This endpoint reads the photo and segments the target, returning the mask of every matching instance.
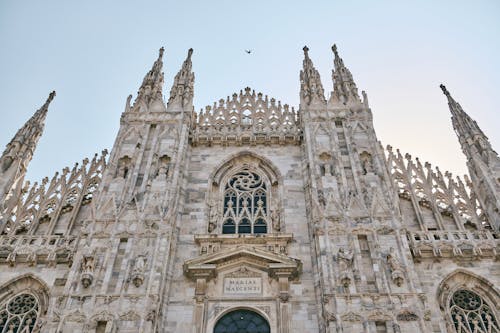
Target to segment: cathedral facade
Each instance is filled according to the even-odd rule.
[[[500,333],[500,240],[500,159],[481,130],[442,85],[452,116],[453,125],[467,160],[470,178],[461,179],[390,147],[383,148],[376,136],[366,92],[359,93],[353,78],[334,45],[333,89],[328,98],[306,47],[300,78],[300,104],[298,109],[247,88],[195,113],[193,105],[194,79],[191,48],[166,99],[163,95],[163,49],[144,79],[134,100],[128,96],[113,148],[32,185],[23,179],[44,127],[45,118],[54,93],[10,141],[0,159],[0,333],[118,332],[263,333],[342,332],[346,333],[449,332]]]

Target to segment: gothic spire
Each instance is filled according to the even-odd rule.
[[[154,63],[151,70],[146,74],[140,87],[138,91],[138,95],[136,100],[134,104],[140,101],[144,101],[148,105],[152,102],[156,100],[162,100],[162,92],[164,77],[162,70],[163,64],[162,60],[164,52],[164,48],[162,46],[159,50],[159,54],[157,59]]]
[[[496,231],[500,231],[500,192],[498,189],[498,184],[500,177],[500,158],[493,149],[488,139],[479,127],[477,123],[471,118],[453,98],[445,86],[441,84],[440,87],[447,98],[450,111],[452,115],[452,122],[463,152],[466,156],[467,160],[467,165],[471,179],[471,184],[478,199],[491,225]]]
[[[19,195],[24,177],[26,173],[27,167],[32,158],[35,149],[39,139],[43,133],[45,121],[49,105],[55,96],[55,90],[49,94],[46,101],[23,126],[17,132],[10,142],[7,145],[5,150],[0,158],[0,203],[3,203],[0,208],[0,214],[3,207],[8,206],[7,196],[11,198]]]
[[[192,47],[188,51],[187,57],[184,62],[180,70],[174,78],[174,82],[170,91],[170,95],[167,106],[168,110],[174,110],[186,108],[191,112],[194,90],[194,74],[192,71],[192,63],[191,58],[193,51]]]
[[[352,75],[348,68],[344,64],[343,59],[339,55],[336,44],[332,45],[332,50],[334,54],[334,70],[332,70],[332,77],[334,88],[330,98],[330,102],[337,104],[359,103],[360,99],[357,88]]]
[[[492,152],[495,156],[496,155],[487,137],[479,127],[476,121],[473,120],[462,108],[459,103],[455,101],[445,86],[441,83],[440,87],[447,98],[450,111],[452,115],[452,123],[460,142],[463,151],[467,158],[470,158],[474,155],[478,155],[487,164]]]
[[[308,54],[309,48],[305,45],[303,49],[304,53],[303,68],[300,72],[301,92],[300,94],[301,98],[301,103],[305,103],[308,105],[316,101],[324,104],[326,101],[324,95],[324,90],[321,81],[319,73],[315,68]]]
[[[9,156],[14,159],[17,158],[24,159],[23,164],[27,165],[31,159],[33,152],[36,147],[37,143],[43,132],[46,117],[50,103],[55,96],[55,91],[52,91],[49,95],[46,101],[33,115],[17,132],[10,142],[7,144],[6,149],[3,153],[1,158],[3,163],[5,157]]]

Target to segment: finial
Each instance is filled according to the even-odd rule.
[[[159,58],[162,58],[164,53],[164,47],[161,47],[159,50]]]
[[[338,53],[336,44],[334,44],[331,49],[332,49],[333,52],[336,57],[338,57]]]
[[[54,91],[52,91],[49,95],[46,101],[42,107],[42,109],[47,108],[48,106],[56,95],[56,92]]]
[[[190,48],[188,51],[188,58],[190,58],[193,52],[193,48]]]
[[[304,46],[303,49],[305,55],[307,58],[308,54],[309,48],[306,46]]]
[[[440,87],[443,92],[446,96],[449,96],[450,94],[447,89],[445,85],[441,84],[440,83]]]
[[[47,101],[50,102],[51,102],[56,95],[56,91],[52,91],[49,95]]]

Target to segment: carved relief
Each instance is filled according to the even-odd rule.
[[[155,178],[162,180],[165,180],[168,176],[169,171],[170,167],[171,159],[168,155],[162,155],[162,156],[158,158],[158,165],[157,170],[155,176]]]
[[[81,275],[80,279],[82,284],[84,288],[88,288],[92,284],[94,277],[94,273],[95,263],[96,259],[94,249],[93,250],[87,242],[82,251],[81,271]]]
[[[342,284],[345,288],[348,288],[351,282],[350,273],[352,269],[353,253],[349,248],[344,249],[342,246],[338,251],[337,256],[337,260],[339,267],[339,273],[340,280]]]
[[[146,263],[148,255],[148,253],[143,253],[145,254],[140,254],[135,258],[130,278],[132,282],[136,287],[140,287],[143,283],[145,278],[144,272],[145,274]]]
[[[118,161],[116,176],[117,177],[125,179],[128,176],[130,167],[131,167],[131,159],[129,156],[125,155],[126,156],[121,157]]]
[[[391,247],[389,252],[386,256],[387,263],[389,267],[391,273],[391,277],[393,281],[397,286],[401,286],[404,280],[404,270],[403,266],[397,256],[395,252],[395,249]]]
[[[360,159],[362,170],[363,175],[365,175],[369,173],[373,173],[374,171],[373,163],[373,159],[370,153],[363,151],[360,155],[359,157]]]
[[[221,100],[212,106],[208,106],[198,114],[192,133],[193,144],[218,143],[233,141],[243,142],[244,138],[249,138],[248,142],[252,140],[286,142],[295,142],[300,140],[300,132],[298,125],[297,113],[287,105],[282,105],[273,98],[269,98],[261,93],[256,93],[247,87],[244,91]]]

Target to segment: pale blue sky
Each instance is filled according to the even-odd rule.
[[[112,146],[127,95],[136,92],[143,78],[157,56],[158,47],[164,46],[165,94],[169,92],[172,81],[190,47],[194,47],[193,66],[195,73],[195,105],[197,110],[247,86],[296,107],[299,101],[299,74],[303,58],[302,47],[307,43],[313,61],[320,73],[326,93],[332,90],[331,73],[333,58],[330,48],[335,41],[347,66],[351,69],[359,89],[367,91],[374,116],[375,129],[384,146],[389,144],[446,170],[461,174],[466,171],[464,159],[451,125],[447,103],[438,86],[442,81],[489,137],[494,147],[500,150],[499,117],[496,103],[500,85],[500,1],[470,1],[255,1],[3,1],[0,5],[0,95],[1,104],[0,144],[3,148],[19,128],[45,100],[51,89],[58,91],[47,118],[45,131],[31,163],[28,178],[36,180]],[[255,50],[250,56],[243,52],[247,48]]]

